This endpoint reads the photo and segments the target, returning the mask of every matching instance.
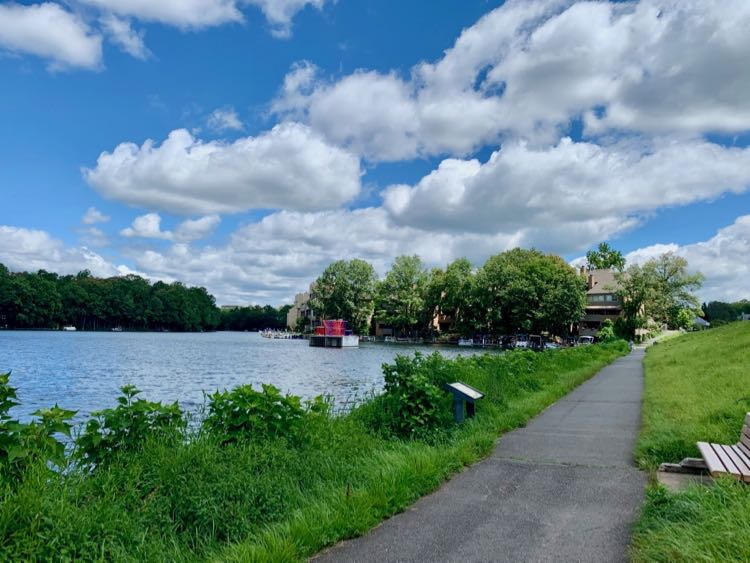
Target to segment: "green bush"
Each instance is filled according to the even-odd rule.
[[[179,436],[180,431],[185,427],[186,419],[177,402],[170,405],[163,405],[159,402],[152,402],[136,397],[141,392],[131,384],[121,388],[122,395],[117,398],[118,406],[112,409],[106,409],[92,413],[93,418],[88,421],[83,431],[76,439],[76,454],[83,463],[90,466],[97,466],[110,461],[121,452],[131,452],[141,447],[146,440],[152,437],[162,438]]]
[[[441,387],[449,380],[448,371],[450,362],[436,353],[426,358],[417,352],[413,357],[397,356],[393,365],[383,364],[384,382],[384,392],[362,408],[358,415],[370,429],[383,435],[401,438],[424,438],[449,427],[452,419],[450,395]]]
[[[243,440],[283,438],[292,441],[298,441],[303,433],[305,419],[320,416],[326,417],[330,411],[330,402],[321,396],[303,404],[299,397],[291,395],[282,395],[279,389],[271,385],[263,384],[260,393],[248,385],[239,386],[230,391],[217,392],[209,396],[208,413],[202,425],[211,433],[219,437],[225,443],[235,443]]]
[[[0,374],[0,475],[5,481],[16,482],[20,481],[29,467],[36,464],[61,466],[65,464],[65,444],[55,437],[58,433],[70,437],[71,425],[68,421],[75,415],[75,411],[64,410],[58,407],[37,410],[33,415],[40,419],[26,424],[12,418],[9,413],[10,409],[18,404],[16,389],[9,384],[10,373]]]

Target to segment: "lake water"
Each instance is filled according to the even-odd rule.
[[[178,400],[185,409],[193,410],[204,403],[204,392],[227,389],[243,384],[259,387],[261,383],[271,383],[283,391],[308,398],[321,394],[332,394],[339,405],[383,387],[381,364],[391,363],[397,354],[412,354],[416,349],[428,354],[436,350],[448,357],[467,353],[467,349],[393,344],[362,343],[359,348],[349,349],[310,348],[306,340],[274,340],[263,338],[257,333],[222,332],[193,334],[173,333],[114,333],[31,331],[0,331],[0,374],[12,369],[11,384],[16,387],[22,404],[13,413],[24,418],[36,409],[55,405],[79,411],[78,419],[94,410],[113,406],[120,387],[131,383],[140,389],[144,398],[169,402]]]

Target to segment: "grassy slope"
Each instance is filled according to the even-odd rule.
[[[661,462],[678,462],[685,457],[699,456],[695,443],[699,440],[732,443],[737,441],[744,417],[750,406],[750,323],[735,323],[725,327],[681,337],[650,348],[646,358],[646,388],[643,411],[643,423],[636,454],[642,468],[653,469]],[[633,537],[632,558],[636,561],[693,561],[750,560],[750,487],[727,479],[720,479],[714,487],[694,486],[681,493],[671,493],[658,486],[650,488],[644,508]]]
[[[0,483],[0,560],[78,560],[193,561],[202,560],[275,561],[300,560],[339,540],[360,534],[439,486],[450,475],[488,454],[500,433],[519,426],[628,350],[624,343],[539,353],[526,352],[446,361],[450,377],[467,382],[486,392],[475,419],[448,433],[435,435],[433,443],[389,439],[369,433],[355,415],[320,421],[308,429],[308,440],[299,446],[277,441],[224,448],[206,437],[183,443],[148,443],[142,451],[89,476],[75,470],[67,476],[31,473],[17,491]]]
[[[737,441],[746,412],[750,410],[750,323],[736,323],[700,333],[693,333],[661,343],[649,349],[645,362],[645,388],[642,427],[635,455],[643,467],[653,469],[663,462],[678,462],[685,457],[700,457],[695,442],[706,440],[733,443]]]

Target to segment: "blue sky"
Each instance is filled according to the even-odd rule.
[[[651,0],[591,3],[559,0],[431,2],[337,0],[190,0],[152,4],[138,0],[72,0],[68,2],[0,2],[0,190],[0,261],[13,269],[46,269],[67,273],[86,268],[101,276],[130,273],[206,286],[224,303],[282,303],[306,287],[332,259],[359,257],[370,260],[382,274],[397,254],[418,253],[432,267],[465,255],[479,266],[487,256],[518,245],[556,252],[572,261],[603,239],[640,262],[667,250],[681,254],[706,276],[703,298],[737,299],[750,296],[747,258],[750,247],[750,79],[748,68],[750,6],[741,0],[714,2]]]

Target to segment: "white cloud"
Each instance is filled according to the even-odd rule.
[[[327,0],[243,0],[244,3],[254,5],[261,9],[267,19],[272,26],[271,31],[274,36],[285,38],[290,36],[291,32],[291,22],[294,16],[308,5],[318,9],[322,8]]]
[[[35,271],[42,269],[62,274],[73,274],[85,269],[90,270],[93,275],[104,277],[138,273],[123,265],[114,265],[98,254],[85,247],[67,247],[59,240],[53,238],[45,231],[28,229],[11,226],[0,226],[0,261],[13,271]]]
[[[104,12],[148,22],[156,22],[177,27],[181,29],[200,29],[235,22],[244,22],[244,17],[240,7],[244,5],[253,5],[258,7],[271,25],[273,34],[280,37],[288,37],[291,32],[291,22],[296,13],[309,5],[321,9],[326,0],[152,0],[78,0],[81,2],[97,8]]]
[[[82,223],[89,225],[108,222],[111,218],[98,210],[94,207],[89,207],[82,218]]]
[[[243,22],[243,17],[234,0],[83,0],[79,1],[100,9],[105,13],[112,13],[123,17],[134,18],[148,22],[156,22],[177,27],[183,29],[197,29],[219,25],[231,22]]]
[[[564,235],[579,238],[580,242],[570,241],[563,244],[570,250],[584,246],[590,237],[605,239],[634,226],[641,215],[666,206],[675,206],[713,199],[727,192],[742,193],[750,184],[750,149],[727,148],[705,142],[680,142],[664,140],[603,146],[583,142],[575,143],[566,138],[553,147],[537,149],[520,142],[507,144],[482,165],[476,160],[448,159],[414,186],[396,185],[384,191],[384,205],[397,223],[430,231],[506,233],[536,229],[554,240]]]
[[[104,152],[98,157],[96,168],[83,170],[86,180],[103,195],[130,204],[184,214],[206,214],[232,212],[261,208],[281,208],[303,210],[315,210],[336,207],[356,197],[360,189],[360,168],[358,159],[350,153],[327,144],[319,135],[301,124],[285,123],[255,137],[243,137],[231,143],[199,141],[184,129],[173,131],[159,147],[150,139],[141,146],[131,143],[122,143],[111,153]]]
[[[237,113],[233,107],[229,106],[214,110],[207,119],[207,126],[211,129],[218,132],[228,131],[232,130],[236,131],[240,131],[244,129],[244,126]]]
[[[87,247],[104,247],[109,246],[109,239],[105,232],[96,227],[88,227],[86,228],[80,228],[75,230],[77,232],[83,245]]]
[[[175,231],[175,240],[182,241],[190,241],[204,238],[214,231],[221,221],[219,215],[211,215],[192,220],[188,220],[184,221],[178,225]]]
[[[97,69],[101,67],[102,53],[102,37],[94,31],[77,15],[67,11],[56,3],[47,2],[39,4],[23,5],[12,3],[0,4],[0,48],[16,53],[31,54],[49,61],[49,69],[54,70],[73,68]]]
[[[740,132],[750,129],[750,76],[746,71],[750,40],[750,3],[743,0],[707,1],[642,0],[638,2],[509,1],[468,27],[439,61],[415,65],[408,79],[392,73],[361,70],[335,81],[328,81],[309,63],[294,65],[273,107],[275,113],[305,120],[332,141],[352,148],[372,160],[397,160],[436,154],[466,155],[482,145],[520,136],[536,143],[552,143],[573,119],[583,115],[588,133],[594,135],[616,130],[693,136],[708,132]]]
[[[202,239],[212,233],[220,222],[220,216],[212,215],[193,220],[187,220],[179,224],[174,232],[161,230],[161,216],[156,213],[149,213],[135,218],[130,226],[120,231],[121,236],[132,238],[144,238],[186,242]]]
[[[716,235],[706,241],[685,245],[679,245],[674,243],[654,245],[636,250],[626,255],[626,260],[631,264],[641,264],[666,252],[672,252],[686,258],[690,269],[701,272],[705,277],[704,285],[698,293],[704,301],[716,300],[731,301],[750,298],[750,264],[747,259],[750,254],[750,215],[739,216],[732,225],[719,229]]]
[[[161,217],[156,213],[149,213],[144,215],[136,217],[133,221],[131,226],[120,231],[120,235],[130,238],[138,237],[139,238],[148,238],[170,240],[174,237],[170,231],[161,231]]]
[[[118,17],[112,14],[103,15],[100,20],[103,27],[108,33],[113,43],[120,47],[123,51],[138,59],[145,60],[151,55],[143,40],[145,33],[144,31],[134,31],[129,20]]]

